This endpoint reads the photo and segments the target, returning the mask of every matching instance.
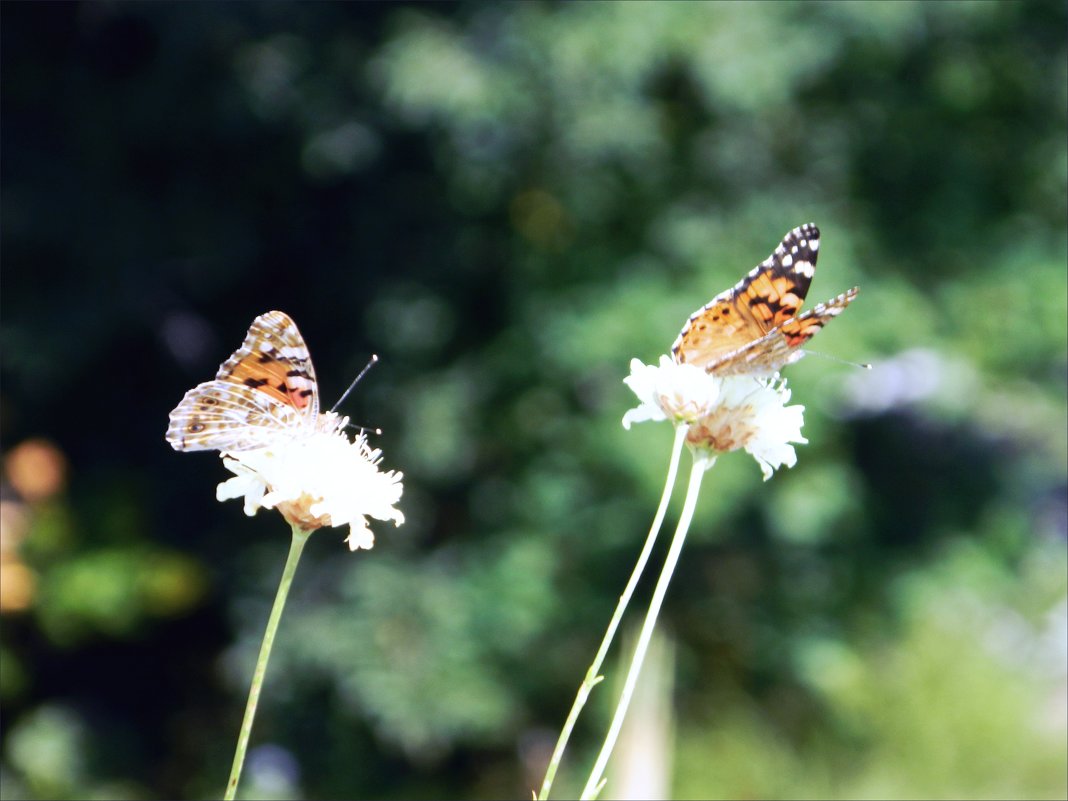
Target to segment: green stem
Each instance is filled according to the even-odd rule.
[[[268,663],[278,626],[303,548],[311,532],[293,525],[290,549],[267,625],[256,664],[238,740],[231,772],[224,798],[228,801],[234,799],[244,762],[248,743]]]
[[[539,801],[546,801],[570,736],[579,715],[593,687],[603,679],[599,671],[622,617],[646,564],[664,519],[676,477],[679,460],[686,433],[686,426],[678,426],[662,498],[643,547],[627,584],[620,598],[597,653],[578,690],[575,700],[563,727],[548,766],[538,797]]]
[[[667,588],[676,565],[693,515],[703,474],[714,461],[714,457],[695,456],[684,506],[660,576],[657,582],[612,722],[598,758],[580,797],[586,799],[596,798],[603,786],[602,775],[615,744],[630,702]]]

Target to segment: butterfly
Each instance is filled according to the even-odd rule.
[[[267,447],[286,437],[297,437],[335,426],[331,415],[320,416],[318,388],[310,356],[304,340],[292,319],[282,311],[269,311],[254,320],[241,346],[220,367],[214,380],[202,383],[188,392],[170,415],[166,439],[176,451],[214,450],[236,452]]]
[[[857,286],[799,315],[815,271],[820,233],[814,224],[808,223],[789,231],[770,256],[751,271],[736,285],[713,298],[710,302],[690,316],[672,347],[672,357],[678,363],[690,363],[716,375],[770,375],[805,355],[801,348],[829,321],[840,314],[857,295]]]

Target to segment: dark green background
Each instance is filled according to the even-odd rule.
[[[814,220],[824,233],[812,302],[860,284],[861,296],[813,345],[829,355],[877,364],[870,374],[812,356],[787,372],[807,422],[798,465],[765,483],[748,455],[725,456],[709,474],[661,622],[673,646],[672,795],[682,797],[1065,797],[1066,441],[1066,11],[1063,2],[669,4],[5,3],[0,8],[2,167],[2,436],[5,454],[41,438],[68,460],[62,491],[31,503],[5,482],[5,562],[35,577],[27,608],[2,615],[0,789],[5,798],[217,797],[225,781],[255,652],[287,547],[288,528],[275,513],[246,519],[238,502],[215,503],[214,486],[228,475],[214,455],[175,454],[163,440],[169,410],[238,345],[254,315],[277,307],[294,316],[309,344],[328,406],[374,351],[383,359],[343,408],[355,421],[383,428],[384,467],[405,472],[404,527],[377,524],[375,550],[350,555],[336,529],[314,535],[301,565],[268,676],[243,789],[254,797],[529,797],[655,511],[672,435],[664,423],[622,431],[628,361],[665,353],[687,315],[764,258],[787,229]],[[622,666],[614,652],[573,741],[557,793],[577,793],[603,734]]]

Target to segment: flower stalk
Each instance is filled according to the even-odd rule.
[[[538,801],[547,801],[549,794],[565,749],[576,722],[592,690],[603,678],[599,672],[623,616],[647,562],[662,525],[676,479],[679,460],[686,435],[686,426],[678,426],[662,497],[645,542],[626,586],[621,595],[599,648],[578,690],[575,700],[563,727],[548,765],[541,789],[537,797]]]
[[[683,509],[644,621],[619,700],[607,735],[593,769],[580,796],[581,799],[594,799],[604,786],[603,774],[615,744],[632,697],[667,589],[676,566],[694,513],[703,475],[715,462],[715,455],[693,449],[694,460]],[[679,426],[676,432],[681,431],[685,437],[686,426]]]
[[[670,580],[678,561],[695,508],[704,471],[710,469],[720,453],[744,449],[755,458],[767,481],[778,467],[795,465],[797,456],[791,443],[806,443],[801,433],[803,406],[786,406],[791,396],[784,382],[775,377],[760,380],[748,375],[719,377],[688,364],[677,363],[667,355],[660,357],[658,365],[646,365],[636,358],[631,361],[631,374],[623,380],[639,398],[639,405],[625,413],[621,424],[627,429],[636,422],[670,420],[677,432],[664,492],[650,531],[596,655],[583,680],[548,765],[538,801],[546,801],[573,727],[594,686],[603,679],[599,671],[625,610],[647,562],[664,517],[676,476],[682,445],[689,445],[694,461],[684,507],[663,568],[657,582],[613,718],[597,760],[580,798],[595,799],[604,786],[603,774],[624,721]]]
[[[255,667],[245,711],[237,743],[231,772],[226,788],[224,797],[226,801],[232,801],[235,797],[245,758],[251,731],[272,648],[294,575],[303,550],[311,531],[293,525],[290,549],[264,635]]]

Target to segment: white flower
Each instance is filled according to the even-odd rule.
[[[752,376],[713,376],[692,365],[675,363],[669,356],[661,356],[659,366],[647,366],[637,359],[631,361],[631,373],[624,381],[642,402],[624,415],[623,424],[628,430],[632,422],[670,420],[674,425],[687,424],[687,442],[691,447],[719,454],[744,448],[759,463],[766,481],[782,464],[791,467],[796,463],[796,453],[791,443],[808,443],[801,433],[804,406],[785,406],[792,396],[783,379],[756,379]]]
[[[334,418],[322,421],[315,432],[302,437],[282,438],[272,446],[254,450],[223,454],[224,464],[236,475],[219,485],[216,496],[220,501],[243,497],[245,514],[253,515],[261,508],[277,508],[290,523],[310,531],[325,526],[350,525],[350,534],[346,539],[351,550],[373,547],[374,538],[368,526],[367,516],[402,524],[405,516],[395,507],[403,492],[402,474],[396,471],[380,472],[381,451],[370,447],[363,432],[352,442],[343,432],[348,420],[326,412]]]
[[[649,420],[659,421],[668,419],[675,423],[692,423],[711,412],[714,408],[720,392],[721,380],[690,364],[678,364],[665,355],[660,357],[660,366],[645,365],[637,358],[631,360],[631,374],[623,380],[635,393],[641,402],[639,406],[626,412],[623,419],[623,427],[629,431],[631,423]]]

